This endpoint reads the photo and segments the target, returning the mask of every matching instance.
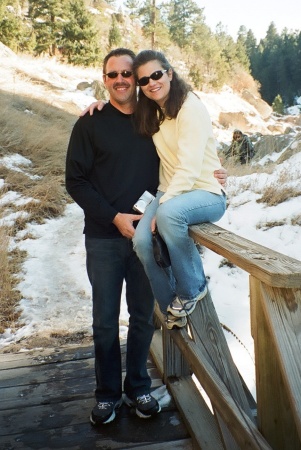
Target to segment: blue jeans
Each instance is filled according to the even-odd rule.
[[[126,285],[126,298],[129,315],[129,324],[127,342],[126,367],[126,375],[124,383],[124,391],[130,397],[150,392],[151,380],[147,372],[146,365],[154,329],[153,322],[154,297],[142,265],[132,247],[132,241],[125,238],[105,239],[93,238],[86,236],[85,241],[87,256],[87,272],[92,288],[93,310],[93,336],[95,352],[96,401],[113,401],[119,399],[122,394],[122,367],[119,334],[119,319],[122,288],[125,279]]]
[[[193,300],[203,291],[206,285],[206,280],[201,259],[198,251],[193,240],[188,233],[188,226],[195,224],[218,221],[223,215],[226,208],[226,196],[214,194],[203,190],[195,190],[170,199],[159,206],[159,200],[164,193],[158,192],[156,198],[147,208],[137,227],[133,240],[134,248],[143,265],[150,282],[153,292],[162,312],[166,314],[166,308],[177,296],[182,300]],[[153,256],[151,228],[151,219],[156,216],[158,231],[166,243],[169,251],[172,266],[164,270],[157,265]]]

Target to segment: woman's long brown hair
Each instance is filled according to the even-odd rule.
[[[139,89],[137,106],[135,112],[135,120],[137,131],[146,136],[151,136],[157,132],[165,118],[170,119],[176,117],[188,94],[192,89],[173,69],[162,52],[151,50],[144,50],[137,55],[134,61],[133,68],[136,79],[137,79],[137,72],[139,67],[151,61],[156,60],[159,62],[162,68],[167,70],[171,69],[174,74],[170,83],[170,89],[169,94],[164,106],[164,110],[162,110],[156,102],[146,97],[141,88]]]

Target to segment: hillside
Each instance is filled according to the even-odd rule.
[[[16,288],[21,294],[15,308],[17,313],[13,321],[6,321],[1,332],[0,347],[18,350],[23,347],[47,345],[64,341],[76,341],[90,336],[91,317],[90,288],[85,273],[85,260],[82,236],[82,211],[63,194],[64,162],[66,148],[71,129],[80,111],[94,100],[94,82],[101,79],[101,70],[80,68],[60,64],[51,59],[36,59],[18,56],[0,46],[0,96],[7,101],[1,123],[4,131],[0,143],[0,203],[1,209],[0,228],[10,226],[15,230],[10,238],[9,249],[15,254],[17,250],[22,254],[21,264],[16,269]],[[229,202],[228,210],[220,225],[257,242],[299,259],[300,237],[301,186],[300,182],[301,128],[300,115],[276,117],[262,100],[244,92],[242,96],[235,94],[226,86],[220,93],[199,93],[211,115],[217,141],[220,147],[229,144],[234,128],[239,127],[250,135],[257,148],[256,164],[248,168],[229,168],[228,194]],[[248,321],[248,284],[246,275],[236,268],[223,267],[217,256],[204,252],[206,272],[211,277],[210,288],[222,321],[234,331],[252,352],[252,341],[244,324]],[[39,146],[32,148],[43,136],[47,138],[48,152],[38,157]],[[240,318],[229,309],[229,301],[237,298],[242,306]],[[123,303],[121,318],[121,334],[126,334],[127,313]],[[267,186],[278,196],[273,205],[267,202]],[[13,110],[18,112],[19,122],[5,121]],[[4,142],[4,137],[19,131],[14,141]],[[38,124],[34,136],[30,128],[34,117]],[[42,215],[33,204],[45,207]],[[242,350],[233,342],[238,356]],[[19,185],[16,181],[17,174],[20,178]],[[58,195],[61,201],[57,207]]]

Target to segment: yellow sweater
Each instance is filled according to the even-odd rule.
[[[153,138],[160,160],[159,190],[165,192],[159,201],[162,203],[180,194],[197,189],[201,189],[218,194],[222,194],[222,188],[214,176],[213,172],[221,167],[220,161],[217,155],[215,140],[213,133],[212,124],[207,109],[199,98],[191,92],[187,97],[178,114],[176,119],[165,119],[160,128]]]

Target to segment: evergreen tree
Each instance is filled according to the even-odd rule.
[[[141,5],[141,1],[137,0],[126,0],[125,2],[125,6],[127,9],[129,13],[131,19],[138,17],[142,6]]]
[[[68,0],[29,0],[29,9],[28,14],[31,19],[33,24],[33,28],[35,32],[36,40],[35,52],[39,55],[43,53],[47,53],[51,56],[55,55],[57,50],[61,43],[61,33],[65,17],[65,5]]]
[[[119,47],[121,43],[122,39],[121,35],[117,22],[115,14],[112,14],[111,19],[111,27],[109,31],[109,35],[108,38],[109,44],[108,48],[109,52],[113,47]]]
[[[73,0],[69,3],[67,16],[68,20],[65,23],[62,30],[62,36],[61,40],[62,44],[61,51],[64,57],[67,57],[68,63],[87,66],[92,65],[99,61],[100,57],[99,54],[100,50],[97,44],[97,31],[95,30],[90,16],[86,10],[83,0]]]
[[[189,75],[196,89],[202,90],[205,87],[211,86],[216,88],[221,86],[225,81],[225,76],[226,72],[224,69],[224,65],[222,60],[220,47],[215,36],[203,20],[202,22],[197,22],[193,25],[191,37],[191,53],[186,49],[192,61],[190,65],[190,71]]]
[[[169,26],[169,30],[172,40],[182,49],[189,46],[192,33],[193,25],[199,21],[201,22],[204,20],[203,13],[203,9],[199,8],[196,3],[192,0],[172,0],[170,4]]]
[[[34,45],[34,41],[31,28],[26,22],[26,20],[19,12],[19,5],[17,1],[9,1],[9,5],[7,0],[2,0],[2,2],[0,5],[0,41],[14,51],[18,52],[21,51],[31,51]]]
[[[279,72],[279,47],[280,39],[273,21],[269,27],[265,38],[260,41],[257,58],[255,67],[251,59],[251,68],[253,76],[261,83],[261,93],[263,98],[271,105],[276,96],[279,92],[280,85]]]
[[[273,103],[272,104],[273,111],[278,112],[276,113],[283,114],[284,112],[284,107],[282,99],[280,95],[278,94],[275,98]]]
[[[168,39],[168,31],[166,26],[164,22],[161,17],[160,10],[156,4],[156,0],[145,0],[140,9],[139,10],[139,14],[143,24],[143,32],[144,36],[150,39],[150,47],[153,49],[160,49],[165,47]]]
[[[223,59],[230,69],[231,65],[233,65],[234,61],[236,61],[236,44],[231,36],[227,34],[226,30],[220,22],[217,26],[216,31],[216,38],[219,44],[221,51]]]
[[[246,45],[247,35],[247,31],[245,26],[241,26],[239,29],[238,33],[238,37],[236,43],[236,49],[235,54],[237,62],[248,72],[249,72],[250,66],[250,62],[247,53]]]

